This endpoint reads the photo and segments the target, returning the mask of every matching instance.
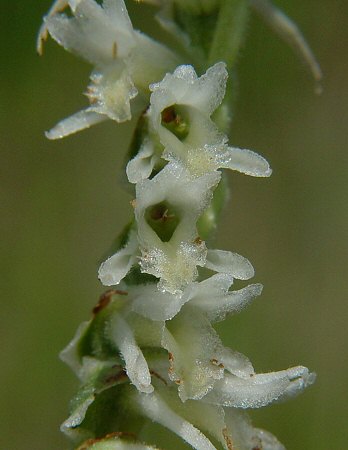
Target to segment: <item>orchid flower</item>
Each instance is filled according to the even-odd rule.
[[[94,0],[78,0],[62,1],[58,0],[44,20],[44,24],[39,36],[38,50],[42,51],[42,40],[48,32],[55,41],[67,50],[77,54],[93,65],[94,69],[90,77],[91,82],[87,89],[87,95],[91,106],[63,120],[47,133],[47,137],[51,139],[61,138],[108,119],[123,122],[131,119],[131,102],[135,97],[140,96],[138,109],[146,104],[146,99],[149,83],[160,76],[177,63],[177,58],[174,53],[162,45],[138,31],[134,30],[130,20],[123,0],[104,0],[101,6]],[[70,7],[73,17],[69,17],[58,12],[66,7]]]

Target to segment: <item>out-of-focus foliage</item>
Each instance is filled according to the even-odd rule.
[[[345,448],[346,373],[347,307],[348,206],[348,154],[346,130],[348,97],[346,48],[348,44],[347,5],[339,0],[280,1],[276,3],[296,20],[315,51],[325,75],[323,96],[314,96],[311,79],[287,47],[253,16],[249,28],[249,36],[239,61],[238,93],[230,142],[234,145],[257,150],[267,157],[274,171],[270,180],[251,180],[234,173],[230,177],[232,195],[217,236],[217,244],[249,257],[256,269],[256,280],[265,286],[263,294],[248,310],[226,322],[221,330],[226,344],[249,355],[258,371],[276,370],[300,362],[318,372],[317,384],[294,402],[253,413],[256,424],[270,429],[291,450],[321,450]],[[66,416],[68,401],[77,386],[69,370],[58,359],[57,354],[71,338],[78,324],[88,317],[102,290],[95,273],[109,246],[131,215],[130,196],[122,191],[121,168],[133,124],[118,125],[107,123],[60,142],[48,142],[42,133],[61,118],[87,104],[80,94],[87,82],[90,68],[49,41],[42,59],[35,54],[36,31],[52,1],[2,1],[0,34],[2,62],[0,93],[1,162],[1,230],[2,234],[1,283],[2,292],[1,337],[2,362],[0,380],[2,391],[0,449],[40,450],[68,448],[68,444],[57,428]],[[156,33],[163,33],[150,21],[151,7],[129,4],[134,24]]]

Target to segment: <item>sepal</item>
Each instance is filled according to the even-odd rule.
[[[257,408],[262,407],[274,402],[282,400],[296,395],[314,382],[315,378],[315,374],[309,372],[303,365],[286,370],[276,372],[251,375],[249,379],[237,377],[227,373],[223,379],[215,383],[214,389],[207,394],[204,398],[206,402],[223,406],[242,408]]]
[[[137,256],[139,255],[139,246],[136,231],[131,229],[128,236],[128,240],[124,247],[117,251],[114,255],[110,257],[104,262],[101,265],[98,272],[98,276],[103,285],[108,286],[114,286],[120,283],[130,270],[137,260]]]

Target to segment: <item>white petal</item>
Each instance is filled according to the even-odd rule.
[[[222,168],[226,168],[238,171],[239,172],[256,177],[268,177],[271,175],[272,171],[267,161],[263,157],[256,153],[250,150],[237,148],[233,147],[228,147],[226,153],[224,153],[224,162],[219,166]]]
[[[69,343],[60,353],[60,359],[70,367],[76,375],[80,377],[81,368],[82,368],[81,358],[79,354],[79,350],[78,345],[82,337],[88,329],[90,325],[91,321],[85,321],[80,324],[73,339]]]
[[[158,80],[162,78],[166,72],[174,69],[180,62],[180,57],[165,45],[139,31],[135,30],[133,32],[133,37],[135,41],[135,45],[129,58],[127,58],[127,64],[132,74],[135,84],[145,93],[148,101],[149,86],[154,80]]]
[[[168,106],[174,103],[192,106],[201,111],[205,116],[209,117],[216,108],[220,105],[225,94],[226,83],[228,75],[225,63],[219,62],[207,70],[199,79],[194,69],[191,65],[182,65],[177,67],[173,74],[167,74],[161,82],[152,84],[150,88],[153,92],[158,91],[162,92],[162,99],[166,96],[172,99],[164,106]]]
[[[132,34],[132,30],[129,26],[128,22],[123,26],[119,26],[112,20],[113,16],[108,16],[102,7],[96,2],[92,0],[81,0],[77,6],[74,17],[69,18],[63,14],[57,14],[44,20],[51,37],[67,50],[74,52],[93,64],[100,66],[106,65],[113,62],[117,58],[124,58],[134,46],[135,42]]]
[[[138,183],[138,182],[148,178],[151,174],[157,158],[154,155],[154,145],[152,140],[146,137],[142,145],[140,150],[136,156],[131,160],[127,163],[126,171],[129,182],[134,183]]]
[[[232,374],[242,378],[248,378],[255,374],[254,369],[250,361],[247,357],[240,353],[228,348],[224,347],[219,355],[219,360],[224,366],[225,370],[229,371]]]
[[[191,104],[198,109],[203,110],[209,117],[221,103],[225,95],[226,85],[228,74],[225,62],[219,62],[208,69],[206,73],[202,75],[192,87],[188,93],[186,100],[187,104]]]
[[[164,293],[158,290],[156,285],[152,284],[142,285],[132,287],[131,291],[132,305],[133,311],[145,317],[154,321],[163,321],[172,319],[177,314],[188,299],[183,296],[177,295],[173,295],[167,292]]]
[[[233,276],[229,273],[217,273],[201,282],[196,284],[195,289],[195,297],[199,296],[200,299],[206,297],[211,298],[212,296],[219,297],[228,293],[229,289],[233,283]]]
[[[120,250],[101,264],[98,272],[98,276],[101,282],[106,286],[110,286],[117,285],[127,274],[135,262],[137,257],[138,249],[138,243],[135,231],[131,231],[129,235],[129,239],[125,247]]]
[[[251,284],[246,287],[239,290],[229,292],[228,294],[219,300],[215,306],[215,309],[208,314],[208,316],[211,320],[215,322],[224,320],[227,315],[233,313],[237,313],[250,304],[253,299],[261,294],[263,286],[260,284]]]
[[[87,95],[92,105],[87,109],[96,113],[103,114],[120,123],[131,119],[131,113],[130,100],[137,96],[138,92],[126,67],[122,62],[118,61],[99,71],[92,72],[91,79],[92,83],[88,87]]]
[[[107,120],[107,116],[86,110],[82,110],[65,119],[64,119],[54,126],[52,129],[45,133],[46,137],[51,140],[60,139],[64,137],[68,136],[77,132],[88,128],[96,124]]]
[[[197,450],[216,450],[210,441],[204,436],[202,432],[193,426],[192,424],[185,420],[177,414],[162,400],[158,394],[153,393],[149,395],[142,395],[138,394],[136,400],[141,409],[143,414],[151,419],[151,420],[160,424],[167,428],[176,434]]]
[[[190,285],[185,293],[189,298],[190,304],[198,308],[207,315],[209,321],[216,322],[224,320],[227,314],[238,313],[245,307],[256,297],[262,293],[262,284],[252,284],[239,290],[233,291],[228,290],[233,281],[233,275],[224,273],[218,273],[199,283],[194,283]]]
[[[118,348],[125,362],[125,368],[129,378],[139,391],[146,393],[151,393],[154,389],[151,383],[151,375],[147,363],[141,350],[135,341],[133,333],[131,329],[123,318],[119,315],[115,314],[110,322],[108,331],[111,338]]]
[[[254,275],[254,270],[250,262],[244,257],[238,254],[227,251],[219,250],[208,250],[206,265],[206,267],[217,272],[227,273],[232,275],[235,278],[245,280],[252,278]]]
[[[130,31],[133,29],[124,0],[103,0],[103,9],[105,10],[105,14],[109,17],[110,21],[114,23],[115,27]]]
[[[209,403],[218,404],[224,406],[243,408],[259,408],[278,400],[295,395],[314,382],[314,375],[309,373],[307,368],[300,366],[286,370],[264,374],[257,374],[247,379],[240,378],[232,375],[225,374],[224,378],[216,382],[213,390],[208,393],[204,400]]]

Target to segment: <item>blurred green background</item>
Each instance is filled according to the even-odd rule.
[[[271,431],[291,450],[340,450],[347,447],[348,311],[347,301],[348,159],[347,136],[348,76],[348,6],[344,0],[276,1],[299,24],[316,53],[325,75],[323,96],[316,96],[311,78],[289,49],[253,15],[248,36],[239,60],[239,89],[231,138],[234,145],[257,150],[269,160],[274,170],[271,179],[253,179],[234,173],[230,175],[231,199],[220,226],[216,247],[233,250],[250,258],[256,270],[255,280],[264,284],[264,293],[249,309],[218,326],[226,343],[249,356],[258,371],[276,370],[302,363],[318,373],[317,383],[294,401],[253,412],[254,423]],[[42,59],[35,54],[35,41],[41,18],[51,4],[50,0],[0,0],[1,67],[0,116],[2,161],[1,166],[1,217],[2,253],[1,360],[0,383],[1,389],[0,450],[49,450],[69,448],[58,428],[66,416],[68,402],[76,387],[74,376],[58,359],[58,353],[72,337],[78,324],[87,318],[102,289],[96,275],[99,260],[131,215],[130,197],[118,182],[132,124],[118,125],[109,122],[56,143],[46,140],[42,132],[87,103],[81,94],[86,88],[90,67],[64,51],[52,42],[48,42]],[[133,3],[130,9],[135,26],[162,33],[146,19],[151,11]]]

